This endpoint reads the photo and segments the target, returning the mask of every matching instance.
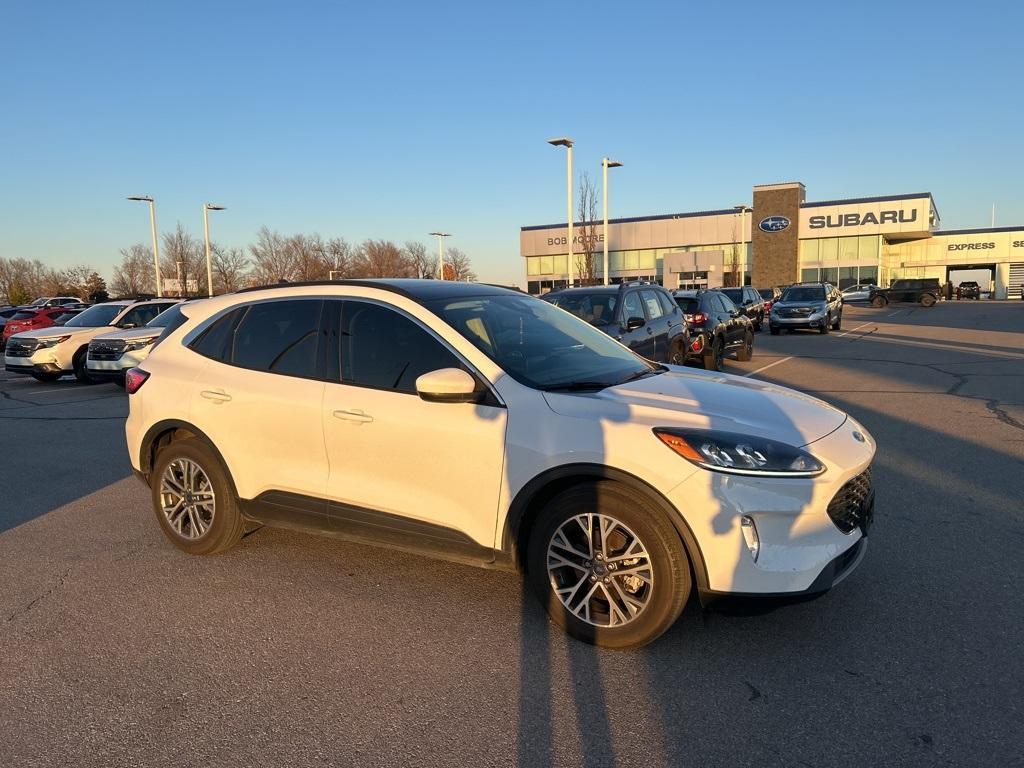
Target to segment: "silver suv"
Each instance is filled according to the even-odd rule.
[[[799,328],[816,329],[822,334],[826,334],[831,330],[840,330],[842,321],[843,299],[839,290],[828,282],[805,282],[791,285],[785,289],[780,297],[771,307],[769,318],[769,328],[772,335],[778,335],[782,329],[795,329]]]

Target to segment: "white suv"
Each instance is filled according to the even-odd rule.
[[[89,341],[87,357],[87,372],[90,379],[101,381],[112,381],[123,386],[125,373],[131,368],[140,364],[147,356],[166,329],[176,327],[186,320],[181,313],[182,301],[163,311],[143,326],[104,333]]]
[[[363,280],[252,289],[183,307],[187,319],[126,377],[130,404],[126,433],[131,463],[150,488],[156,518],[169,541],[190,554],[214,554],[238,543],[248,522],[297,527],[485,566],[521,567],[552,619],[577,638],[609,647],[646,644],[673,624],[694,584],[704,601],[723,595],[786,595],[823,593],[850,572],[864,555],[874,499],[869,471],[876,445],[865,429],[844,413],[815,398],[764,382],[645,361],[581,319],[540,300],[507,289],[447,281]]]
[[[19,333],[9,337],[5,352],[5,369],[9,372],[27,374],[42,382],[52,382],[66,374],[73,373],[80,382],[88,382],[87,347],[92,338],[116,328],[121,329],[134,328],[144,325],[164,310],[177,303],[177,299],[135,302],[131,301],[114,301],[94,305],[69,320],[64,325]]]

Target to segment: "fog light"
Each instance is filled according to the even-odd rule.
[[[758,558],[760,545],[759,538],[755,523],[752,517],[745,515],[741,517],[741,528],[745,543],[755,563]]]

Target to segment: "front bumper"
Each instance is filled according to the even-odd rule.
[[[835,431],[805,447],[827,466],[825,472],[814,478],[761,478],[702,471],[694,473],[669,493],[669,501],[680,511],[698,546],[707,582],[699,585],[702,595],[732,595],[755,596],[807,595],[827,590],[855,568],[863,554],[843,556],[855,547],[861,552],[873,509],[873,495],[866,501],[865,522],[844,533],[829,515],[828,508],[850,482],[863,475],[874,455],[874,443],[860,425],[849,419]],[[760,546],[755,560],[742,531],[743,518],[753,521]],[[855,438],[854,431],[865,437],[864,443]]]
[[[128,370],[139,365],[148,355],[151,345],[138,350],[125,351],[121,356],[114,360],[99,360],[87,358],[87,370],[89,375],[94,378],[111,380],[123,377]]]
[[[57,374],[73,373],[73,369],[63,369],[54,351],[48,348],[36,350],[29,357],[5,355],[4,362],[6,371],[15,373],[28,374],[38,373]]]
[[[827,314],[817,314],[805,317],[784,317],[773,314],[769,316],[769,325],[781,328],[818,328],[827,323]]]

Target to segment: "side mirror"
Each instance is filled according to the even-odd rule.
[[[627,319],[625,327],[627,331],[635,330],[642,327],[646,324],[646,320],[642,318],[633,316]]]
[[[463,370],[456,368],[445,368],[429,372],[418,377],[415,383],[416,389],[421,399],[428,402],[449,403],[476,403],[482,400],[485,393],[477,389],[477,382],[470,374]]]
[[[733,318],[735,318],[739,317],[741,313],[739,309],[731,309],[733,310],[729,310],[729,316]]]

